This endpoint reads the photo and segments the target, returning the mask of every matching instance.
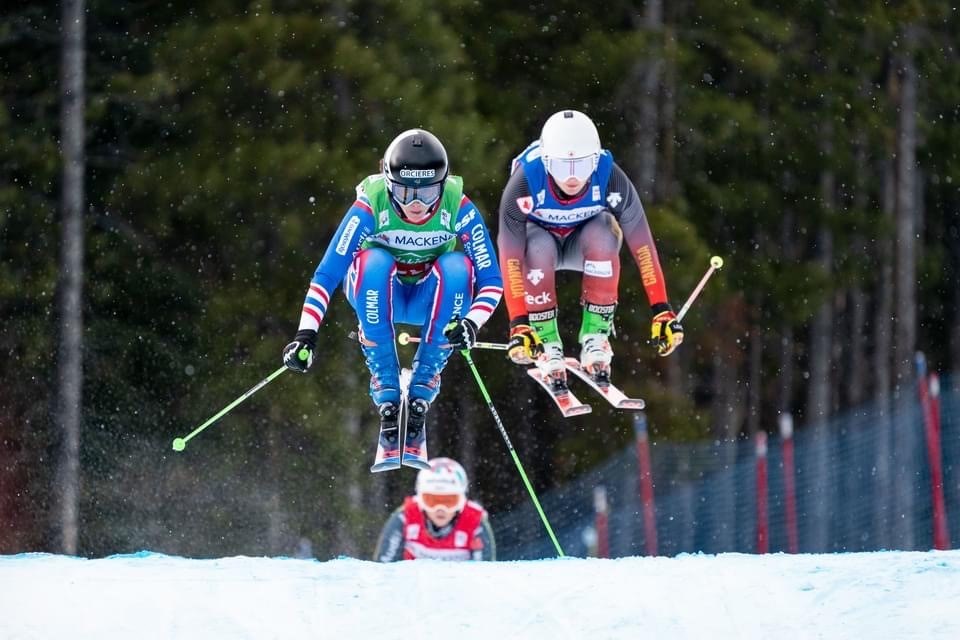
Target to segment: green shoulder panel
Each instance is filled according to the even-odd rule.
[[[462,178],[458,176],[448,176],[438,211],[424,224],[414,224],[404,221],[393,208],[382,174],[375,174],[368,177],[357,186],[357,196],[366,198],[370,202],[374,219],[374,230],[363,243],[363,248],[378,246],[386,249],[402,264],[414,265],[432,262],[440,255],[455,249],[457,240],[454,227],[456,217],[463,194]]]

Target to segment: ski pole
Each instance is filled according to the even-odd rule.
[[[716,270],[719,270],[723,265],[723,259],[719,256],[713,256],[710,260],[710,266],[684,304],[677,315],[677,322],[682,321],[687,312],[694,301],[700,293],[708,280]]]
[[[172,445],[173,450],[179,452],[184,450],[188,441],[197,435],[220,418],[274,379],[288,369],[285,364],[279,368],[268,376],[252,387],[243,394],[186,436],[182,438],[178,437],[173,440]],[[298,354],[298,358],[303,361],[307,360],[309,353],[306,349],[302,349]]]
[[[481,342],[476,342],[472,348],[502,350],[507,350],[509,345],[505,343]],[[398,344],[405,345],[411,343],[417,343],[421,341],[420,337],[413,336],[406,332],[401,332],[397,337]],[[445,348],[453,348],[448,345],[444,345]]]
[[[529,494],[556,550],[559,557],[566,557],[539,502],[536,494],[525,472],[518,455],[511,442],[501,419],[496,409],[468,350],[463,350],[461,352],[473,374],[484,398],[491,412]]]

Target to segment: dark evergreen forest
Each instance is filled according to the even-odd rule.
[[[86,0],[84,34],[82,257],[82,389],[75,546],[62,544],[64,433],[56,403],[64,380],[65,217],[63,55],[68,32],[60,2],[17,2],[0,8],[0,241],[0,552],[60,549],[91,556],[145,549],[196,556],[289,554],[306,537],[319,557],[368,556],[381,523],[414,482],[413,471],[370,475],[377,428],[351,309],[338,291],[320,333],[315,367],[305,376],[282,375],[175,454],[169,446],[279,366],[281,349],[294,335],[308,281],[363,176],[376,172],[386,144],[403,129],[419,126],[437,133],[493,232],[510,159],[533,140],[547,116],[565,107],[583,110],[596,121],[603,143],[637,184],[653,229],[673,305],[679,309],[716,253],[726,260],[685,318],[686,341],[671,358],[658,358],[646,342],[651,316],[636,267],[624,250],[613,376],[626,392],[645,398],[653,441],[730,440],[776,430],[778,414],[792,412],[800,430],[872,398],[913,392],[913,353],[923,350],[932,370],[951,371],[960,360],[960,110],[960,10],[942,0],[786,2],[767,0],[680,1],[515,3],[498,0],[270,1]],[[475,351],[473,356],[534,486],[540,491],[563,484],[629,445],[634,437],[630,415],[593,401],[594,414],[565,421],[538,388],[500,352]],[[431,423],[430,454],[454,456],[472,472],[472,494],[495,514],[529,499],[468,367],[456,356],[447,368]],[[579,278],[561,272],[561,330],[573,337],[580,325]],[[506,312],[499,308],[479,339],[501,342],[507,337]]]

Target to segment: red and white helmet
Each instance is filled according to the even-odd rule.
[[[463,467],[457,462],[449,458],[442,457],[431,459],[428,463],[431,467],[418,471],[416,483],[416,499],[421,508],[429,510],[441,505],[451,510],[458,511],[462,510],[466,502],[466,496],[468,488],[468,477]]]

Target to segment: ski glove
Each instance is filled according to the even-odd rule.
[[[300,373],[305,373],[313,363],[315,344],[317,332],[313,330],[306,329],[298,331],[293,342],[289,343],[283,350],[283,364],[290,369]]]
[[[651,329],[651,342],[656,348],[659,356],[666,356],[673,352],[683,341],[684,335],[683,328],[672,309],[668,303],[659,303],[651,307],[654,313]]]
[[[444,333],[453,348],[459,350],[469,350],[475,346],[478,329],[477,325],[470,319],[454,317],[446,327]]]
[[[511,328],[510,337],[508,345],[508,356],[514,363],[523,365],[528,364],[533,364],[538,355],[543,352],[543,344],[541,339],[535,330],[530,326],[526,324],[517,324]]]

